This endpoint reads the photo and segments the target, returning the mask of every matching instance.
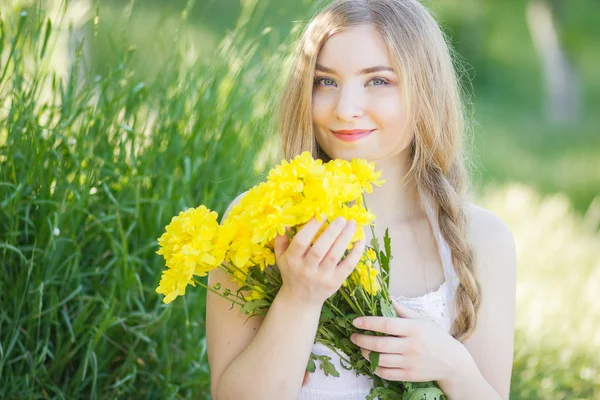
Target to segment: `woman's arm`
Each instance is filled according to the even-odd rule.
[[[513,357],[516,291],[516,254],[513,236],[508,227],[500,219],[490,212],[476,206],[468,206],[467,211],[469,226],[468,238],[473,247],[483,297],[477,320],[477,327],[474,334],[464,343],[469,355],[465,360],[462,374],[455,374],[448,384],[449,398],[464,399],[509,399]]]
[[[282,292],[277,295],[266,317],[255,317],[249,318],[241,312],[238,305],[232,310],[232,303],[208,291],[206,323],[209,362],[211,373],[211,390],[214,400],[241,399],[294,399],[300,388],[316,333],[320,309],[312,309],[292,300]],[[209,273],[208,284],[220,283],[223,289],[229,288],[234,294],[238,287],[224,271],[218,269]],[[230,205],[224,215],[223,221],[234,207],[246,193],[241,193]]]
[[[338,290],[342,283],[353,270],[364,249],[364,241],[358,242],[344,260],[340,261],[353,236],[357,225],[352,221],[347,223],[342,217],[333,221],[315,241],[315,237],[324,223],[313,218],[300,229],[291,241],[284,235],[276,237],[274,244],[276,260],[282,276],[283,284],[263,321],[254,317],[246,322],[247,317],[237,310],[231,310],[230,303],[209,291],[207,302],[207,334],[208,354],[211,371],[211,389],[215,400],[272,399],[295,399],[299,394],[311,349],[315,339],[321,309],[325,300]],[[209,275],[209,285],[219,283],[233,291],[238,290],[224,271],[216,270]]]
[[[371,317],[361,317],[354,320],[355,326],[368,331],[380,332],[391,336],[375,336],[355,333],[350,339],[362,349],[363,355],[367,360],[371,351],[382,352],[375,374],[387,380],[419,382],[437,381],[450,400],[489,399],[509,399],[513,353],[516,274],[515,248],[512,235],[504,223],[491,213],[475,206],[468,206],[469,229],[468,239],[473,247],[483,297],[477,320],[477,327],[472,337],[462,344],[451,336],[440,326],[419,313],[400,303],[393,303],[399,318]]]
[[[310,353],[315,337],[320,313],[320,309],[316,307],[310,308],[293,300],[280,290],[265,318],[254,317],[249,319],[238,310],[230,310],[232,304],[212,293],[208,294],[207,309],[207,336],[211,374],[211,388],[214,400],[273,399],[295,399],[299,393]],[[220,275],[211,273],[210,282],[229,282],[230,278],[220,271]]]

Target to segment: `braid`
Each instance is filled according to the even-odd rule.
[[[439,227],[443,236],[447,242],[450,249],[455,272],[459,281],[457,288],[454,307],[456,316],[451,330],[453,337],[462,342],[471,336],[476,326],[477,318],[477,312],[481,302],[481,296],[480,285],[477,279],[473,253],[466,236],[466,227],[467,223],[461,193],[464,173],[461,168],[461,163],[455,163],[451,166],[448,176],[444,175],[439,167],[429,164],[422,170],[420,180],[427,194],[431,197],[435,209],[437,205]]]

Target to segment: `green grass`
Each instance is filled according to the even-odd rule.
[[[542,197],[531,187],[521,184],[488,186],[480,202],[508,223],[515,237],[518,264],[515,351],[511,392],[511,399],[596,399],[600,398],[600,336],[597,328],[600,324],[600,302],[597,297],[600,287],[600,233],[597,228],[600,223],[600,196],[592,205],[583,217],[573,209],[566,195],[560,194]]]
[[[149,81],[142,80],[131,67],[134,53],[115,53],[104,76],[88,76],[77,73],[79,57],[65,80],[53,74],[45,50],[52,47],[58,31],[40,11],[31,7],[27,12],[2,14],[0,100],[0,303],[0,398],[167,398],[208,396],[209,379],[204,334],[204,293],[193,289],[185,300],[167,307],[154,291],[164,264],[156,252],[158,238],[171,218],[182,209],[202,203],[219,212],[240,192],[253,184],[262,170],[258,162],[268,149],[266,114],[269,83],[261,70],[241,70],[256,54],[256,49],[240,41],[241,31],[228,35],[210,65],[185,58],[188,42],[172,40],[159,76]],[[240,82],[255,82],[256,90],[248,91]]]
[[[92,57],[91,76],[80,72],[81,56],[69,59],[65,76],[51,57],[61,50],[62,25],[36,8],[0,7],[0,305],[0,399],[43,398],[208,398],[209,379],[204,332],[204,291],[193,287],[184,298],[165,307],[155,291],[163,265],[156,241],[173,215],[188,207],[204,204],[221,213],[234,196],[254,184],[275,156],[276,142],[270,124],[282,57],[281,32],[259,36],[265,15],[290,21],[280,6],[249,2],[234,14],[250,20],[224,36],[213,21],[205,26],[186,19],[199,13],[193,2],[181,2],[163,16],[155,1],[122,14],[114,1],[100,3],[98,25],[87,24]],[[572,126],[557,128],[545,124],[531,99],[514,102],[509,89],[504,95],[497,84],[489,90],[476,86],[478,96],[473,147],[476,181],[481,203],[505,219],[515,234],[519,260],[517,325],[512,399],[596,399],[600,394],[597,327],[600,323],[598,244],[600,176],[600,141],[596,135],[597,117],[590,114]],[[540,84],[521,79],[519,93],[535,93]],[[222,7],[210,2],[199,4],[217,11]],[[494,78],[493,67],[482,80]],[[509,70],[497,79],[508,79]]]

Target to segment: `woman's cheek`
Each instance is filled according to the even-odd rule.
[[[390,96],[383,96],[379,97],[374,105],[378,115],[379,120],[387,125],[396,125],[402,123],[404,114],[401,99],[397,96],[394,95]]]
[[[313,121],[317,123],[317,124],[325,122],[330,108],[330,101],[328,101],[327,96],[323,96],[321,93],[313,95],[312,107],[312,111]]]

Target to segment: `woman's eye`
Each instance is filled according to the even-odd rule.
[[[373,86],[382,86],[387,84],[389,83],[385,80],[381,78],[374,78],[369,82],[373,83]]]
[[[316,86],[327,87],[336,87],[337,85],[335,81],[333,79],[325,77],[317,77],[314,81]],[[374,78],[369,81],[368,82],[367,86],[381,86],[388,85],[389,83],[386,79],[380,78]]]
[[[329,86],[334,86],[335,84],[335,83],[332,79],[328,78],[321,77],[315,79],[315,83],[316,85]]]

